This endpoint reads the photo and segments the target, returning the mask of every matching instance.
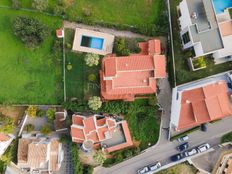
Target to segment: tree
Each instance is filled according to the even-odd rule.
[[[13,133],[15,128],[15,126],[13,118],[7,116],[1,115],[0,116],[0,126],[1,124],[0,128],[0,132],[7,133],[5,134]]]
[[[103,164],[106,159],[106,158],[103,152],[99,150],[97,151],[96,152],[93,157],[93,158],[97,163],[102,164]]]
[[[48,0],[33,0],[32,3],[32,7],[37,10],[41,12],[47,9],[48,5]]]
[[[26,113],[26,114],[32,117],[35,117],[37,114],[38,109],[37,106],[31,105],[27,108]]]
[[[21,17],[16,17],[13,24],[13,30],[16,36],[17,36],[29,47],[34,48],[39,45],[47,38],[49,34],[49,30],[48,27],[41,23],[37,20],[33,18]]]
[[[118,56],[128,56],[130,54],[130,50],[128,49],[124,38],[118,38],[117,40],[116,38],[114,49],[115,47],[115,51]]]
[[[48,117],[48,121],[51,122],[55,119],[55,110],[53,108],[49,108],[46,113],[47,117]]]
[[[148,100],[148,104],[151,106],[156,106],[157,104],[157,97],[154,95],[150,95],[152,96],[149,96]]]
[[[100,98],[101,97],[95,96],[91,97],[90,97],[88,101],[88,105],[90,109],[94,110],[98,110],[102,105],[102,102]]]
[[[29,133],[33,131],[35,127],[34,126],[33,124],[27,124],[24,128],[25,131]]]
[[[91,67],[95,65],[96,67],[99,63],[99,59],[100,59],[98,55],[97,54],[93,54],[89,53],[90,54],[86,54],[85,59],[86,65],[90,66]]]
[[[52,129],[51,131],[51,126],[48,124],[47,124],[43,126],[40,131],[43,135],[47,135],[51,133]]]

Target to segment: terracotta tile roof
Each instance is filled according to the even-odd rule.
[[[83,117],[72,117],[72,122],[77,125],[84,126],[83,119]]]
[[[227,93],[227,85],[225,81],[219,81],[219,82],[207,85],[207,86],[197,88],[189,90],[183,91],[181,97],[181,107],[179,121],[178,130],[189,128],[214,120],[223,118],[232,114],[232,110],[230,100],[229,102],[229,97]]]
[[[85,134],[87,134],[91,132],[92,131],[96,130],[95,122],[94,121],[94,117],[90,117],[83,120],[83,122],[85,127],[84,132],[85,130]]]
[[[59,153],[58,155],[59,150],[59,146],[60,144],[58,140],[52,140],[50,146],[50,163],[49,167],[50,165],[50,170],[53,171],[57,171],[59,169],[58,166],[58,157]]]
[[[7,141],[11,138],[6,134],[2,133],[1,133],[0,134],[0,142]]]
[[[158,78],[165,78],[166,76],[166,57],[163,55],[154,55],[155,69],[155,77]]]
[[[122,99],[128,101],[133,101],[136,95],[152,94],[156,92],[156,78],[166,78],[166,61],[164,55],[159,55],[161,51],[160,50],[160,40],[149,40],[151,41],[139,43],[139,47],[141,48],[141,54],[134,54],[127,56],[117,57],[113,55],[104,57],[102,61],[102,70],[100,71],[101,89],[101,94],[104,100],[113,100]]]
[[[28,154],[28,145],[33,141],[29,139],[20,138],[22,139],[19,139],[18,146],[18,150],[17,155],[18,163],[20,163],[27,162]]]
[[[63,37],[64,33],[62,29],[57,29],[56,32],[56,36],[59,38]]]
[[[94,115],[92,116],[84,117],[83,122],[85,122],[84,126],[83,127],[79,127],[73,122],[72,126],[71,127],[71,134],[73,142],[82,143],[88,140],[92,140],[95,145],[100,143],[107,139],[108,140],[112,139],[112,134],[116,131],[123,131],[123,132],[125,136],[126,142],[119,145],[116,145],[114,149],[113,150],[114,145],[112,148],[113,151],[116,150],[130,146],[133,144],[131,138],[128,126],[126,122],[126,121],[121,122],[117,122],[112,118],[105,116],[106,117],[102,116]],[[123,130],[119,130],[118,127],[119,124],[123,124],[122,125]],[[73,117],[82,117],[83,119],[83,116],[77,115],[73,115]],[[88,121],[86,122],[84,121],[87,120],[98,120],[95,122]],[[86,131],[86,129],[90,130],[92,131]],[[92,126],[92,123],[94,123],[94,126]],[[92,128],[96,128],[93,131]],[[91,128],[88,127],[90,126]]]
[[[46,144],[42,144],[37,142],[33,142],[28,145],[28,163],[31,168],[35,169],[42,168],[46,165],[47,159],[47,151],[48,145]]]

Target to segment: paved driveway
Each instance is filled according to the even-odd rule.
[[[170,166],[176,164],[171,162],[169,159],[170,156],[175,154],[179,152],[177,151],[175,147],[179,145],[177,141],[173,141],[175,142],[167,142],[163,144],[158,144],[156,147],[147,149],[146,152],[143,153],[128,160],[109,168],[98,167],[94,169],[94,174],[135,174],[138,168],[142,167],[151,163],[153,163],[156,161],[161,161],[161,164]],[[201,144],[207,142],[209,142],[211,146],[219,145],[220,141],[219,137],[228,132],[232,130],[232,118],[230,117],[231,118],[226,118],[217,123],[211,124],[208,125],[208,131],[206,132],[196,131],[189,135],[189,143],[191,147],[193,147]],[[178,161],[181,162],[183,161]]]

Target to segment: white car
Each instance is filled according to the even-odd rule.
[[[147,174],[145,173],[149,172],[149,168],[147,166],[142,168],[141,168],[137,170],[137,174]]]
[[[183,136],[177,139],[178,142],[184,142],[188,140],[189,139],[188,135],[184,135],[186,136]]]
[[[161,163],[159,162],[157,162],[157,163],[149,165],[148,168],[149,166],[150,171],[154,171],[160,168],[161,167]]]
[[[206,143],[204,144],[203,144],[197,147],[198,152],[201,153],[208,150],[210,147],[211,146],[207,143]]]
[[[190,150],[189,150],[184,153],[186,157],[194,155],[198,153],[196,149],[195,148]]]

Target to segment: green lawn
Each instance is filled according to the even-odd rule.
[[[182,163],[177,165],[176,165],[172,167],[161,171],[156,174],[196,174],[198,170],[193,166],[188,164],[189,163]]]
[[[102,25],[113,26],[117,26],[117,28],[128,28],[132,27],[132,29],[137,31],[143,33],[151,35],[160,34],[165,34],[167,31],[167,20],[164,14],[165,4],[163,0],[95,0],[97,1],[89,0],[73,0],[72,4],[66,5],[64,17],[68,20],[75,21],[79,21],[83,23],[92,24],[97,23]],[[58,4],[56,0],[49,0],[49,4],[46,12],[53,13]],[[31,0],[18,0],[22,2],[20,7],[30,9],[32,8],[32,4]],[[0,5],[11,6],[11,0],[3,0]]]
[[[175,60],[176,72],[177,80],[177,84],[180,84],[199,79],[222,72],[227,71],[232,69],[232,62],[230,62],[218,65],[214,65],[213,60],[213,58],[209,57],[206,60],[207,68],[194,72],[190,71],[187,62],[187,58],[191,55],[190,51],[183,51],[182,48],[179,33],[179,29],[177,21],[177,12],[176,8],[181,0],[172,0],[170,1],[171,5],[171,12],[172,20],[173,36],[174,42]]]
[[[55,29],[61,26],[61,20],[55,17],[51,17],[36,13],[31,13],[23,11],[12,10],[4,9],[0,9],[0,41],[1,45],[0,50],[0,56],[1,60],[0,65],[0,80],[1,84],[0,87],[0,103],[9,104],[56,104],[61,103],[63,99],[62,80],[62,68],[61,64],[55,64],[53,58],[51,49],[55,38]],[[51,33],[50,35],[40,47],[34,50],[27,48],[14,34],[12,28],[12,23],[16,16],[22,16],[33,17],[37,19],[48,26],[49,26]]]

